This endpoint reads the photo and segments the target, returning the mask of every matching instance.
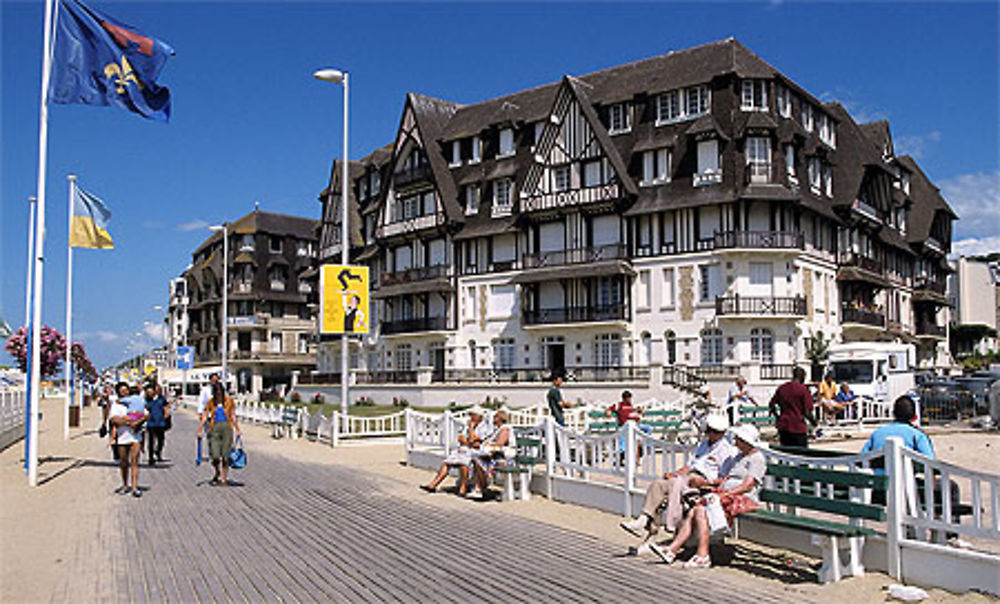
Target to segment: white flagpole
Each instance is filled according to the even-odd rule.
[[[73,227],[73,203],[76,175],[68,174],[69,188],[68,213],[68,238],[67,242],[68,256],[67,261],[66,310],[66,347],[65,360],[66,392],[65,397],[63,431],[64,441],[69,439],[70,410],[73,400],[74,373],[72,362],[72,300],[73,250],[71,239]]]
[[[24,324],[27,329],[31,318],[32,280],[34,257],[34,240],[35,228],[34,230],[36,207],[36,198],[32,196],[28,198],[29,204],[28,243],[28,254],[26,274],[25,301],[25,313]]]
[[[42,324],[42,308],[45,220],[45,200],[47,157],[47,126],[48,88],[51,75],[53,24],[55,5],[55,0],[46,0],[44,17],[43,54],[39,122],[39,140],[36,223],[35,228],[35,265],[33,279],[33,309],[31,359],[31,392],[29,404],[30,414],[28,469],[29,486],[37,486],[38,447],[38,415],[40,404],[40,352]]]

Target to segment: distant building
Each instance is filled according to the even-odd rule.
[[[310,373],[315,368],[316,248],[317,220],[255,211],[229,224],[228,363],[239,390],[253,392],[290,385],[293,372]],[[177,330],[171,329],[171,344],[175,349],[180,340],[195,348],[195,367],[221,366],[223,250],[222,232],[215,232],[192,253],[192,265],[171,286],[170,315],[176,323]]]
[[[788,379],[795,364],[805,364],[805,338],[820,331],[837,341],[877,340],[915,343],[921,367],[948,366],[946,279],[954,213],[912,157],[895,155],[888,122],[857,124],[840,104],[821,101],[735,40],[729,39],[574,77],[468,106],[408,93],[394,142],[350,164],[351,258],[372,268],[374,304],[371,335],[357,342],[351,356],[358,381],[462,383],[541,380],[557,370],[578,381],[653,380],[684,387],[710,380],[728,381],[741,372],[758,384]],[[321,262],[336,261],[340,247],[340,173],[336,161],[323,200]],[[339,339],[322,345],[317,365],[321,376],[339,373]]]
[[[950,279],[949,291],[953,308],[952,347],[955,356],[959,358],[976,353],[994,352],[998,350],[997,328],[1000,323],[1000,268],[994,264],[967,258],[960,258],[952,263],[954,272]]]

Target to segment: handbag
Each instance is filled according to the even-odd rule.
[[[172,427],[172,416],[168,414],[165,418],[164,430],[169,431]]]
[[[705,509],[710,533],[715,533],[719,531],[728,529],[727,517],[719,497],[717,494],[713,493],[705,496]]]
[[[230,468],[239,469],[245,468],[247,461],[246,453],[243,449],[241,436],[239,436],[234,443],[229,455]]]

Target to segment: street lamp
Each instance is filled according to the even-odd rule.
[[[221,225],[213,225],[208,228],[214,232],[222,232],[223,236],[223,272],[222,295],[222,314],[221,337],[221,364],[222,382],[224,387],[228,386],[228,222]]]
[[[162,314],[162,334],[164,342],[164,347],[167,353],[167,362],[169,368],[171,365],[170,359],[171,355],[171,341],[168,323],[167,309],[162,305],[157,304],[152,306],[152,310],[157,311]]]
[[[348,148],[348,131],[349,83],[348,72],[335,69],[326,68],[315,71],[313,75],[316,79],[323,81],[343,84],[343,150],[341,184],[341,208],[342,214],[341,237],[341,264],[349,265],[348,193],[349,183]],[[341,347],[341,408],[344,425],[346,428],[348,415],[349,369],[349,355],[348,350],[349,336],[346,332],[342,334]]]

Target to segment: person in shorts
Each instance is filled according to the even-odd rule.
[[[139,459],[142,448],[141,428],[144,423],[148,418],[148,414],[144,411],[133,411],[128,407],[129,389],[127,384],[119,383],[117,387],[119,394],[119,399],[113,402],[108,413],[111,443],[116,452],[122,479],[122,485],[115,492],[123,495],[130,493],[135,497],[142,497],[142,492],[138,485]]]
[[[228,470],[230,462],[229,458],[232,447],[234,436],[239,437],[240,433],[233,399],[226,394],[221,383],[214,383],[212,395],[201,415],[197,435],[200,439],[205,423],[209,425],[208,439],[209,447],[209,456],[215,472],[209,484],[228,486]]]

